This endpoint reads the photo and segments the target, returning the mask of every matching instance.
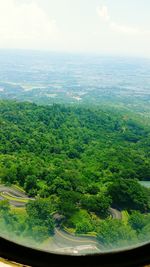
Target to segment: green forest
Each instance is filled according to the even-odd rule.
[[[138,116],[134,113],[107,107],[103,108],[74,105],[75,106],[60,105],[42,106],[31,103],[20,103],[13,101],[0,101],[0,183],[9,186],[15,185],[22,189],[31,199],[26,205],[21,212],[11,206],[7,200],[0,200],[0,223],[1,229],[13,232],[18,236],[31,236],[38,242],[42,242],[54,234],[55,228],[58,223],[55,218],[56,213],[60,216],[59,227],[78,235],[88,235],[95,236],[106,248],[140,242],[149,241],[150,237],[150,190],[141,185],[138,181],[150,181],[150,126],[146,117]],[[122,217],[121,219],[113,218],[111,208],[119,211]]]

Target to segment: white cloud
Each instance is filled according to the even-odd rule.
[[[131,27],[123,25],[120,25],[114,22],[111,22],[110,25],[110,27],[112,30],[117,32],[120,33],[135,35],[139,34],[140,32],[138,28]]]
[[[119,34],[134,35],[150,35],[150,30],[147,30],[141,29],[137,27],[129,26],[120,24],[112,20],[109,14],[108,8],[107,6],[104,6],[97,8],[98,14],[103,21],[108,22],[108,25],[110,29],[114,32],[121,33]]]
[[[150,35],[150,31],[148,30],[143,30],[135,27],[131,27],[124,25],[120,25],[114,22],[111,22],[110,25],[111,30],[112,30],[119,33],[131,35]]]
[[[109,21],[110,21],[110,16],[109,15],[107,6],[102,5],[104,6],[100,7],[98,7],[97,10],[98,15],[100,16],[102,20],[106,22]]]
[[[0,0],[0,47],[30,48],[41,48],[45,47],[47,48],[58,39],[59,31],[55,20],[50,20],[46,13],[38,6],[36,2],[31,0],[29,1],[21,1],[18,5],[17,1],[11,0]]]

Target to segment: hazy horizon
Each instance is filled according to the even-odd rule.
[[[35,49],[27,48],[29,49],[19,48],[0,48],[0,53],[1,55],[5,53],[21,53],[22,55],[26,53],[37,54],[45,55],[43,54],[56,55],[63,55],[82,56],[92,57],[107,58],[126,59],[133,60],[150,60],[150,56],[142,55],[135,55],[121,54],[115,53],[117,54],[109,53],[104,53],[96,51],[73,51],[57,50]]]

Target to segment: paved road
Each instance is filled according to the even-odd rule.
[[[62,230],[56,227],[54,236],[51,239],[47,244],[46,249],[56,252],[60,253],[71,254],[76,254],[80,255],[87,254],[100,253],[101,251],[100,245],[94,237],[80,237],[69,234]]]
[[[100,253],[103,249],[102,245],[100,245],[94,237],[80,237],[69,234],[62,230],[58,228],[55,228],[55,233],[53,237],[49,240],[44,248],[50,251],[59,252],[57,253],[74,254],[83,255],[88,253]],[[14,198],[14,201],[13,199],[9,199],[10,204],[17,207],[23,207],[27,204],[26,203],[21,201],[22,200],[28,200],[32,199],[30,198],[23,192],[15,188],[11,188],[3,185],[0,185],[0,200],[7,198],[7,197]],[[115,209],[111,208],[110,207],[110,212],[111,216],[115,219],[122,219],[122,217],[121,212]]]
[[[117,219],[121,220],[122,219],[122,215],[120,211],[116,209],[112,208],[110,208],[109,211],[113,219]]]
[[[5,185],[0,185],[0,200],[8,199],[10,204],[17,207],[24,207],[26,204],[26,202],[21,201],[23,200],[27,201],[30,200],[32,199],[30,198],[23,192],[18,189],[10,187],[4,186]],[[13,198],[11,199],[8,198]],[[14,201],[13,199],[14,197]]]
[[[79,237],[72,235],[69,234],[64,231],[60,230],[59,228],[55,228],[55,233],[54,235],[48,242],[45,249],[49,251],[54,251],[59,253],[72,254],[77,254],[82,255],[80,254],[94,253],[98,253],[100,252],[100,248],[96,238],[88,237]],[[28,198],[26,194],[19,190],[15,188],[11,188],[3,185],[0,185],[0,200],[10,198],[14,198],[14,201],[13,199],[9,200],[10,204],[17,207],[22,207],[26,205],[27,204],[21,201],[22,200],[28,200],[31,198]]]
[[[11,204],[17,207],[21,206],[22,207],[26,205],[26,203],[23,203],[21,200],[20,202],[19,199],[22,200],[33,200],[33,198],[29,198],[25,193],[15,188],[9,187],[2,185],[0,185],[0,193],[2,193],[2,195],[0,195],[0,200],[5,199],[5,194],[7,200],[7,196],[13,198],[15,198],[15,200],[9,200],[10,204]],[[116,209],[110,208],[109,211],[111,215],[114,219],[122,219],[122,215],[120,211]],[[16,200],[17,198],[18,200]]]
[[[6,186],[4,185],[0,185],[0,192],[5,192],[9,193],[15,197],[26,198],[28,198],[26,194],[23,192],[15,188]]]

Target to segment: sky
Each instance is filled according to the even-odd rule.
[[[150,0],[0,0],[0,48],[7,49],[28,49],[71,52],[94,53],[110,55],[150,57]]]

